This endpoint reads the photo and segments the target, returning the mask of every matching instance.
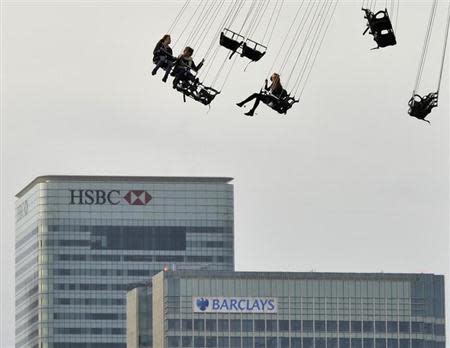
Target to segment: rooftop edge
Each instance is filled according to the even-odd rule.
[[[109,181],[113,182],[118,181],[125,181],[134,182],[138,181],[157,182],[173,182],[210,183],[230,183],[235,178],[227,177],[200,177],[156,176],[112,176],[90,175],[45,175],[43,176],[38,176],[15,195],[15,197],[20,198],[33,187],[37,184],[46,182],[57,181],[61,182],[80,181]]]

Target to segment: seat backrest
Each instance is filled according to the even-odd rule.
[[[240,47],[242,43],[241,41],[237,41],[228,37],[222,32],[220,36],[220,45],[230,50],[235,51]]]
[[[241,56],[246,57],[253,61],[257,61],[261,59],[265,54],[265,52],[261,52],[257,50],[250,47],[244,43],[242,47],[242,51]]]

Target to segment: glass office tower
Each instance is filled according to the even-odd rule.
[[[16,346],[39,348],[124,348],[126,344],[126,290],[134,284],[147,281],[165,267],[172,269],[234,270],[233,186],[230,178],[69,176],[46,176],[37,178],[17,194],[16,215]]]
[[[408,274],[286,273],[196,271],[166,271],[154,276],[148,291],[152,298],[153,334],[153,347],[158,348],[385,348],[445,348],[444,276],[428,274]],[[133,322],[128,323],[130,333],[142,329],[146,317],[142,317],[140,325],[132,328]],[[131,340],[129,348],[140,347]]]

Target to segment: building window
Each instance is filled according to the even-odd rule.
[[[303,332],[313,332],[314,330],[314,326],[312,325],[314,325],[312,320],[303,320]]]
[[[349,332],[350,328],[349,325],[349,321],[339,321],[339,332]]]
[[[177,336],[168,336],[168,346],[171,348],[178,348],[179,346],[179,337]]]
[[[217,328],[216,320],[214,319],[206,319],[206,331],[212,333],[210,332],[215,332]]]
[[[242,331],[245,332],[253,332],[253,324],[252,320],[244,319],[242,321]]]
[[[231,319],[230,322],[230,331],[235,332],[240,332],[241,330],[241,324],[240,320],[236,319]]]
[[[219,319],[218,322],[218,332],[228,332],[229,330],[229,325],[228,320],[224,319]]]
[[[194,319],[194,329],[196,332],[200,332],[204,331],[204,320],[202,319]]]

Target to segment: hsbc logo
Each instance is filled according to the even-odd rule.
[[[139,206],[145,206],[152,200],[152,196],[147,191],[141,190],[132,190],[128,191],[123,194],[120,190],[112,190],[108,191],[104,190],[78,189],[80,190],[70,190],[70,205],[119,205],[123,200],[130,205]]]
[[[142,190],[132,190],[127,193],[123,198],[131,205],[147,205],[153,197],[147,192]]]

